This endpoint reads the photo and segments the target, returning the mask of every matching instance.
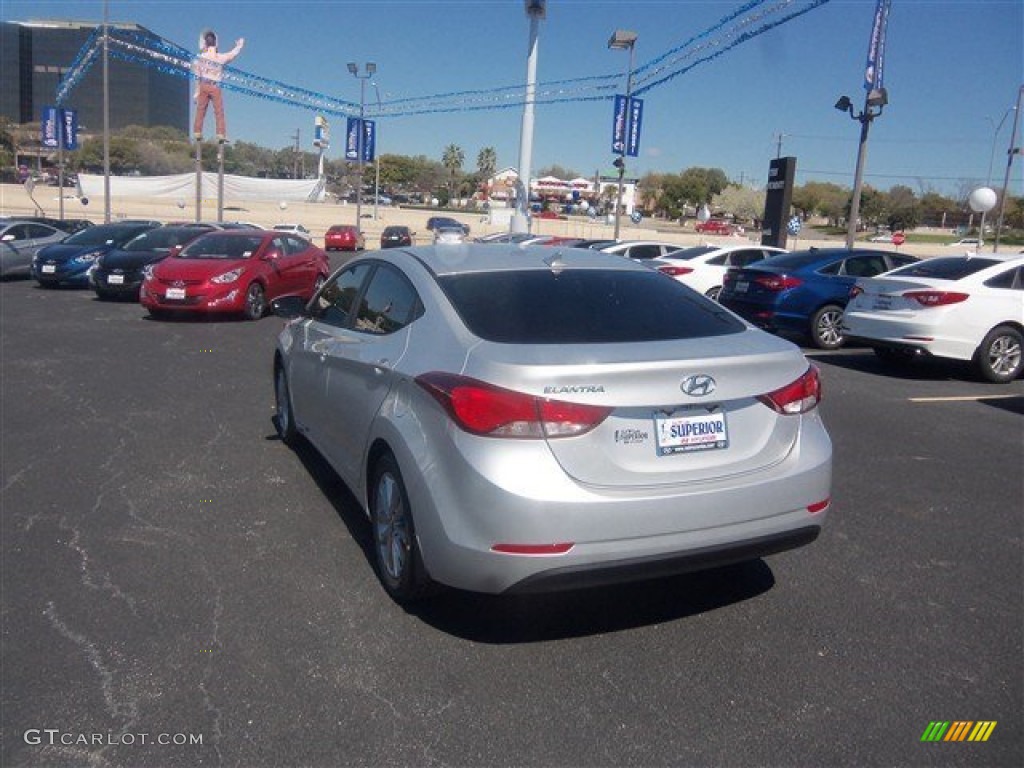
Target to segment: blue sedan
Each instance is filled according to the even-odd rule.
[[[840,322],[851,291],[858,278],[871,277],[918,260],[913,256],[871,249],[822,249],[812,248],[769,258],[741,269],[730,269],[725,276],[719,302],[754,325],[772,332],[809,336],[812,344],[819,349],[837,349],[844,344]]]
[[[138,235],[153,228],[157,222],[127,224],[123,223],[95,226],[79,231],[60,243],[48,246],[39,251],[32,262],[31,275],[42,287],[55,287],[61,284],[84,286],[89,286],[88,272],[99,257],[111,250],[121,247]]]

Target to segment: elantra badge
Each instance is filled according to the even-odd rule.
[[[707,396],[714,392],[716,388],[716,382],[711,376],[703,374],[696,374],[687,377],[682,381],[681,386],[682,391],[687,394],[694,397],[702,397]]]

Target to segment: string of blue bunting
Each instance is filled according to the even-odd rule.
[[[706,30],[634,70],[636,85],[632,94],[638,96],[722,55],[727,51],[825,4],[831,0],[807,0],[808,4],[778,18],[767,20],[794,5],[794,0],[782,0],[764,8],[768,0],[750,0]],[[371,116],[405,117],[416,115],[482,111],[521,107],[526,97],[526,86],[520,84],[484,89],[453,91],[418,97],[401,98],[366,106]],[[249,73],[231,66],[224,66],[221,84],[223,88],[266,100],[341,117],[358,115],[360,106],[356,103]],[[107,27],[107,47],[110,57],[129,63],[149,67],[168,75],[193,79],[192,66],[195,56],[191,51],[174,43],[135,30]],[[612,74],[548,81],[537,85],[532,102],[544,105],[606,101],[614,98],[621,75]],[[102,28],[96,28],[57,87],[57,103],[62,105],[99,57],[103,47]]]

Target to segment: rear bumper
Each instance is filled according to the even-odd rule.
[[[800,528],[737,542],[695,549],[681,554],[628,559],[606,563],[597,563],[575,566],[556,567],[527,577],[507,589],[506,593],[522,594],[586,588],[626,582],[661,578],[691,572],[715,568],[759,558],[797,548],[813,542],[820,534],[820,525]]]
[[[942,324],[922,322],[919,317],[891,317],[879,318],[871,314],[848,311],[844,316],[842,327],[848,340],[873,347],[884,347],[917,351],[936,357],[967,361],[971,360],[981,342],[981,338],[953,337],[949,333],[951,323]]]

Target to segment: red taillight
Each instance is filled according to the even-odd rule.
[[[565,554],[573,548],[574,542],[560,542],[562,543],[544,544],[507,544],[503,543],[492,545],[491,550],[498,553],[519,555],[536,556],[548,556]]]
[[[807,506],[807,511],[812,514],[816,514],[826,509],[830,504],[830,497],[820,501],[813,504]]]
[[[452,374],[433,372],[416,377],[416,382],[434,397],[445,409],[460,428],[470,433],[495,437],[518,438],[549,438],[581,435],[599,425],[611,412],[611,408],[541,398],[505,389],[470,378]]]
[[[692,273],[694,269],[689,267],[675,266],[659,266],[658,271],[674,277]]]
[[[802,284],[802,281],[798,278],[786,275],[762,275],[754,278],[754,282],[768,290],[774,292],[779,292],[793,288]]]
[[[849,297],[851,300],[864,293],[864,289],[858,285],[854,285],[849,292]]]
[[[916,301],[924,307],[936,307],[959,303],[969,299],[969,294],[954,292],[931,290],[922,290],[920,291],[911,291],[903,294],[904,298],[912,299]]]
[[[821,398],[821,384],[818,370],[815,366],[811,366],[800,378],[788,385],[772,392],[762,395],[758,399],[779,413],[788,415],[806,413],[817,406]]]

